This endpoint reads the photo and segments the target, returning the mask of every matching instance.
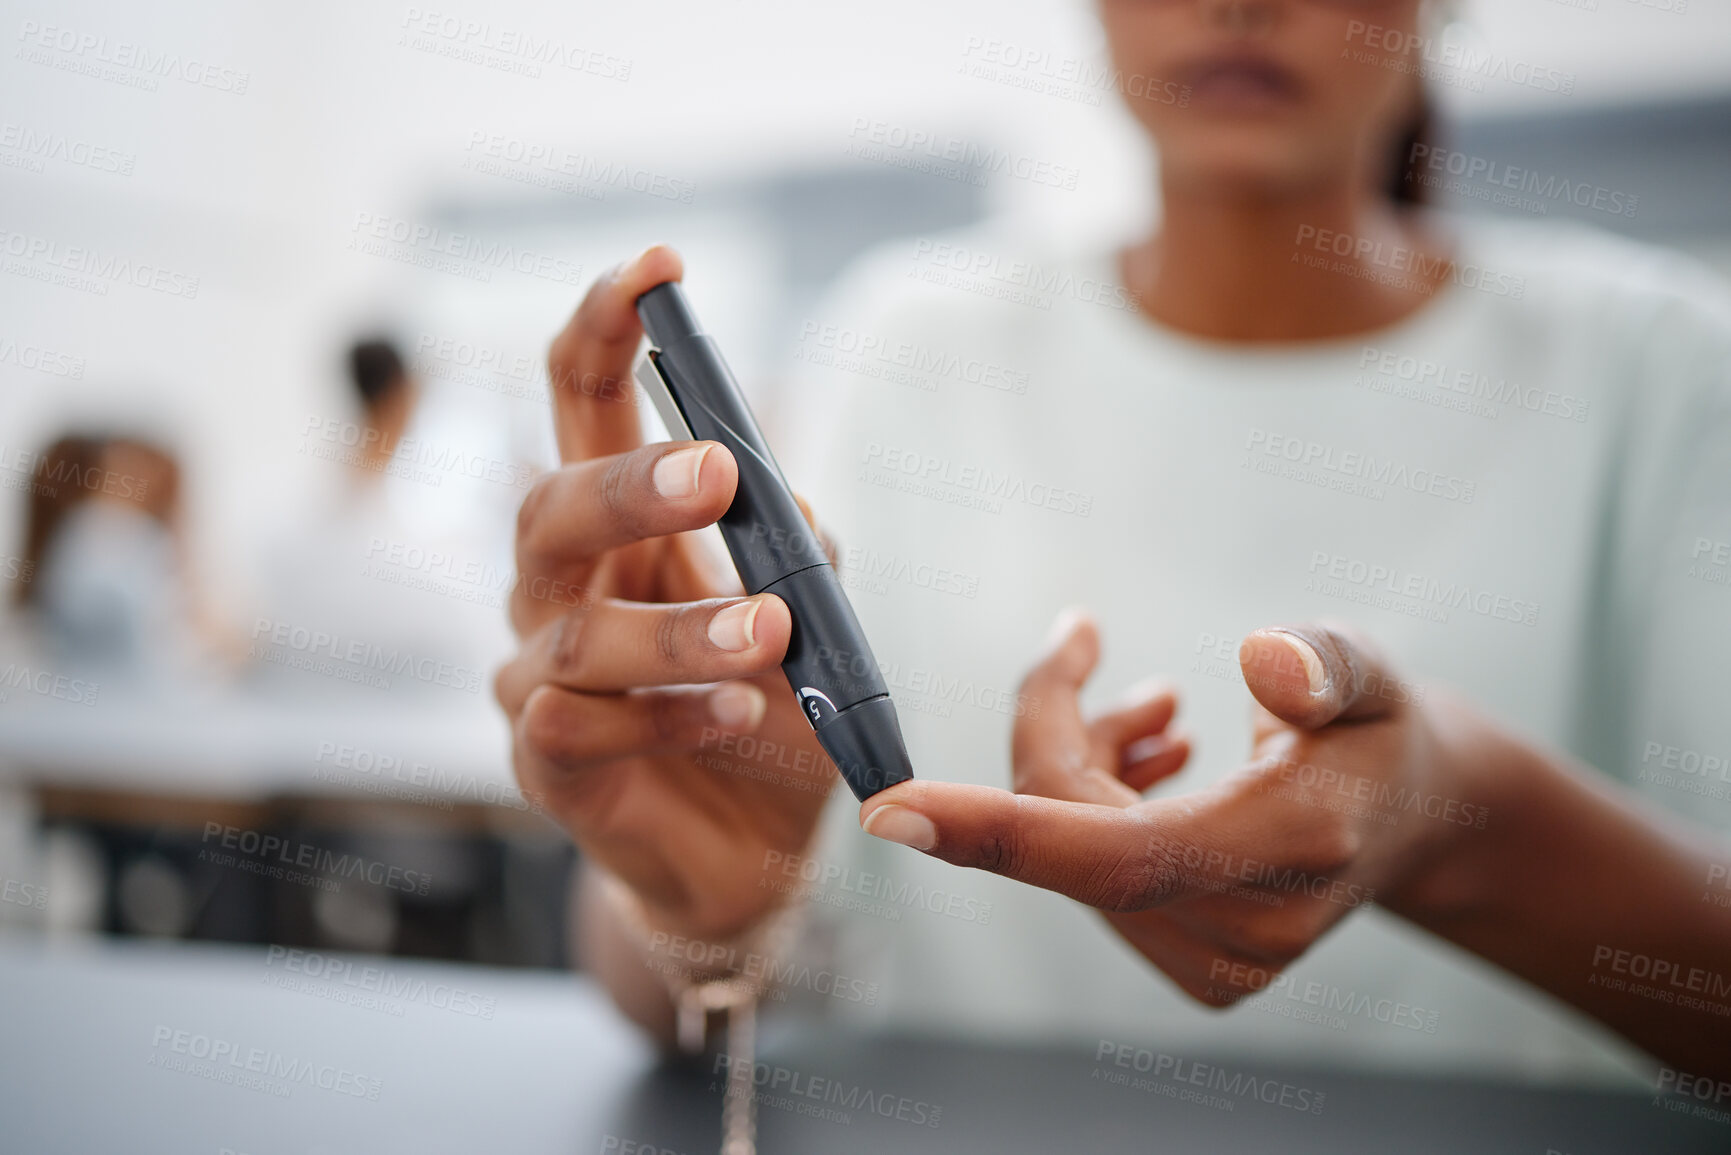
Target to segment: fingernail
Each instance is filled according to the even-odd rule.
[[[863,830],[870,835],[922,851],[930,851],[937,843],[937,830],[932,821],[919,812],[900,805],[886,804],[871,813],[863,823]]]
[[[731,730],[747,731],[754,730],[762,719],[766,709],[766,698],[760,689],[747,683],[734,682],[721,685],[709,695],[708,702],[711,715],[718,724]]]
[[[1328,675],[1325,663],[1312,646],[1297,635],[1285,632],[1275,632],[1273,636],[1277,637],[1288,645],[1296,654],[1302,663],[1306,674],[1309,692],[1313,695],[1321,694],[1328,688]]]
[[[1175,737],[1164,734],[1154,734],[1135,740],[1124,748],[1122,758],[1125,765],[1130,765],[1166,754],[1176,746]]]
[[[1047,648],[1056,647],[1068,638],[1082,622],[1089,620],[1089,616],[1086,610],[1076,605],[1062,610],[1054,620],[1049,630],[1047,641]]]
[[[710,641],[720,649],[731,652],[747,650],[754,642],[754,619],[762,603],[757,600],[748,600],[724,607],[713,616],[707,631]]]
[[[652,475],[654,487],[659,495],[665,498],[684,498],[693,496],[698,492],[701,467],[712,446],[706,445],[679,450],[665,455],[656,462]]]
[[[1143,706],[1171,692],[1170,683],[1158,678],[1146,678],[1131,685],[1120,698],[1120,708],[1128,709]]]

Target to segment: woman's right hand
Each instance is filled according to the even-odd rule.
[[[634,301],[651,286],[682,277],[682,260],[670,248],[656,247],[598,279],[550,348],[549,372],[561,469],[537,479],[519,513],[516,548],[519,577],[509,609],[521,650],[498,674],[494,688],[513,725],[516,776],[526,794],[539,797],[589,858],[633,890],[655,927],[698,938],[723,939],[747,929],[780,903],[766,866],[804,850],[836,776],[779,669],[792,630],[788,608],[773,594],[745,598],[730,568],[689,532],[715,523],[733,501],[737,466],[728,449],[712,441],[643,445],[631,372],[642,334]],[[741,735],[752,735],[753,758],[738,755]]]

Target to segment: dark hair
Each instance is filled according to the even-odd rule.
[[[1390,159],[1390,169],[1384,192],[1399,207],[1417,207],[1429,203],[1417,161],[1439,144],[1439,125],[1428,92],[1421,82],[1415,101],[1415,106],[1394,142],[1394,151]]]
[[[371,409],[406,382],[406,369],[400,354],[390,341],[383,339],[370,339],[355,343],[349,351],[348,362],[351,380],[365,408]]]
[[[179,467],[173,456],[157,446],[133,437],[88,432],[62,434],[37,457],[32,470],[24,538],[12,595],[17,606],[31,606],[40,600],[39,572],[68,517],[81,505],[108,489],[111,474],[104,466],[104,457],[112,450],[122,448],[147,456],[160,473],[146,503],[141,478],[130,479],[138,485],[130,495],[148,514],[166,523],[177,505],[179,488]]]
[[[35,472],[56,479],[62,479],[70,472],[79,483],[66,486],[42,483],[31,485],[20,569],[12,595],[17,605],[28,605],[35,601],[38,587],[32,581],[65,517],[88,497],[81,480],[96,471],[106,440],[97,436],[67,435],[56,440],[38,457]]]

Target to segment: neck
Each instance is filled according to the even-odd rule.
[[[1126,286],[1140,295],[1143,310],[1164,325],[1207,338],[1238,342],[1320,340],[1373,330],[1399,321],[1428,303],[1449,274],[1445,250],[1388,202],[1345,185],[1292,196],[1223,196],[1217,187],[1196,187],[1163,177],[1163,213],[1158,232],[1122,255]]]
[[[391,420],[381,421],[368,419],[359,453],[355,461],[357,472],[365,483],[381,478],[393,457],[400,437],[400,423]]]

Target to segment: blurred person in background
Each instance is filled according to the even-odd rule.
[[[72,432],[53,441],[34,462],[20,572],[13,588],[14,605],[23,612],[24,644],[38,650],[43,661],[121,692],[163,692],[214,675],[234,656],[234,638],[206,611],[188,560],[182,524],[182,472],[173,454],[138,437]]]
[[[1702,901],[1727,851],[1721,831],[1669,817],[1635,792],[1688,806],[1633,774],[1652,747],[1731,750],[1725,714],[1731,611],[1720,590],[1685,575],[1692,547],[1731,537],[1731,296],[1692,261],[1579,228],[1447,220],[1414,204],[1429,125],[1419,46],[1437,31],[1420,0],[1102,0],[1099,11],[1130,108],[1158,149],[1162,216],[1152,233],[1110,251],[1075,253],[992,232],[905,244],[866,260],[819,315],[895,348],[974,359],[1027,375],[1025,396],[947,378],[931,391],[819,370],[800,391],[810,434],[781,455],[851,554],[974,573],[967,597],[902,582],[853,600],[887,672],[919,778],[865,803],[810,788],[822,756],[779,669],[791,622],[773,594],[744,598],[694,535],[731,502],[736,466],[718,445],[641,445],[635,406],[586,395],[579,382],[627,378],[641,339],[634,297],[683,271],[672,251],[656,247],[597,283],[549,352],[562,469],[532,490],[519,519],[519,568],[587,587],[599,600],[575,611],[517,596],[510,611],[523,648],[497,680],[524,789],[541,791],[588,858],[581,927],[583,955],[628,1014],[665,1040],[675,1020],[656,945],[674,936],[721,947],[683,957],[750,957],[788,901],[808,894],[894,906],[895,920],[850,919],[841,961],[880,982],[876,1006],[832,1000],[832,1013],[897,1031],[1072,1041],[1160,1039],[1166,1047],[1295,1059],[1559,1076],[1626,1070],[1634,1054],[1603,1027],[1687,1070],[1725,1070],[1727,1020],[1620,989],[1619,959],[1661,959],[1685,973],[1731,975],[1731,905]],[[1332,1007],[1399,1007],[1390,1018],[1344,1010],[1342,1030],[1273,1014],[1215,1014],[1266,987],[1323,992]],[[1019,692],[1011,689],[1058,610],[1081,601],[1093,614],[1063,614]],[[951,863],[1003,874],[1081,900],[1071,905]],[[1120,696],[1100,710],[1082,705],[1088,681]],[[736,735],[775,755],[760,766]]]
[[[416,469],[400,457],[421,414],[421,387],[391,339],[372,335],[351,344],[343,355],[348,388],[359,421],[335,423],[341,431],[329,440],[311,442],[336,468],[304,517],[266,548],[265,593],[253,630],[256,641],[267,642],[278,627],[324,633],[340,652],[354,642],[375,652],[459,665],[476,679],[502,645],[496,612],[443,595],[472,592],[428,559],[461,559],[477,553],[460,505],[441,483],[448,480]],[[340,696],[354,692],[350,682],[312,677],[304,670],[265,669],[275,684],[305,692],[321,686]],[[399,676],[390,685],[411,692],[432,683]]]
[[[412,418],[418,398],[419,386],[410,375],[397,348],[387,339],[369,339],[358,342],[350,348],[347,358],[349,377],[361,405],[364,431],[360,459],[355,462],[357,484],[363,486],[382,476]]]

